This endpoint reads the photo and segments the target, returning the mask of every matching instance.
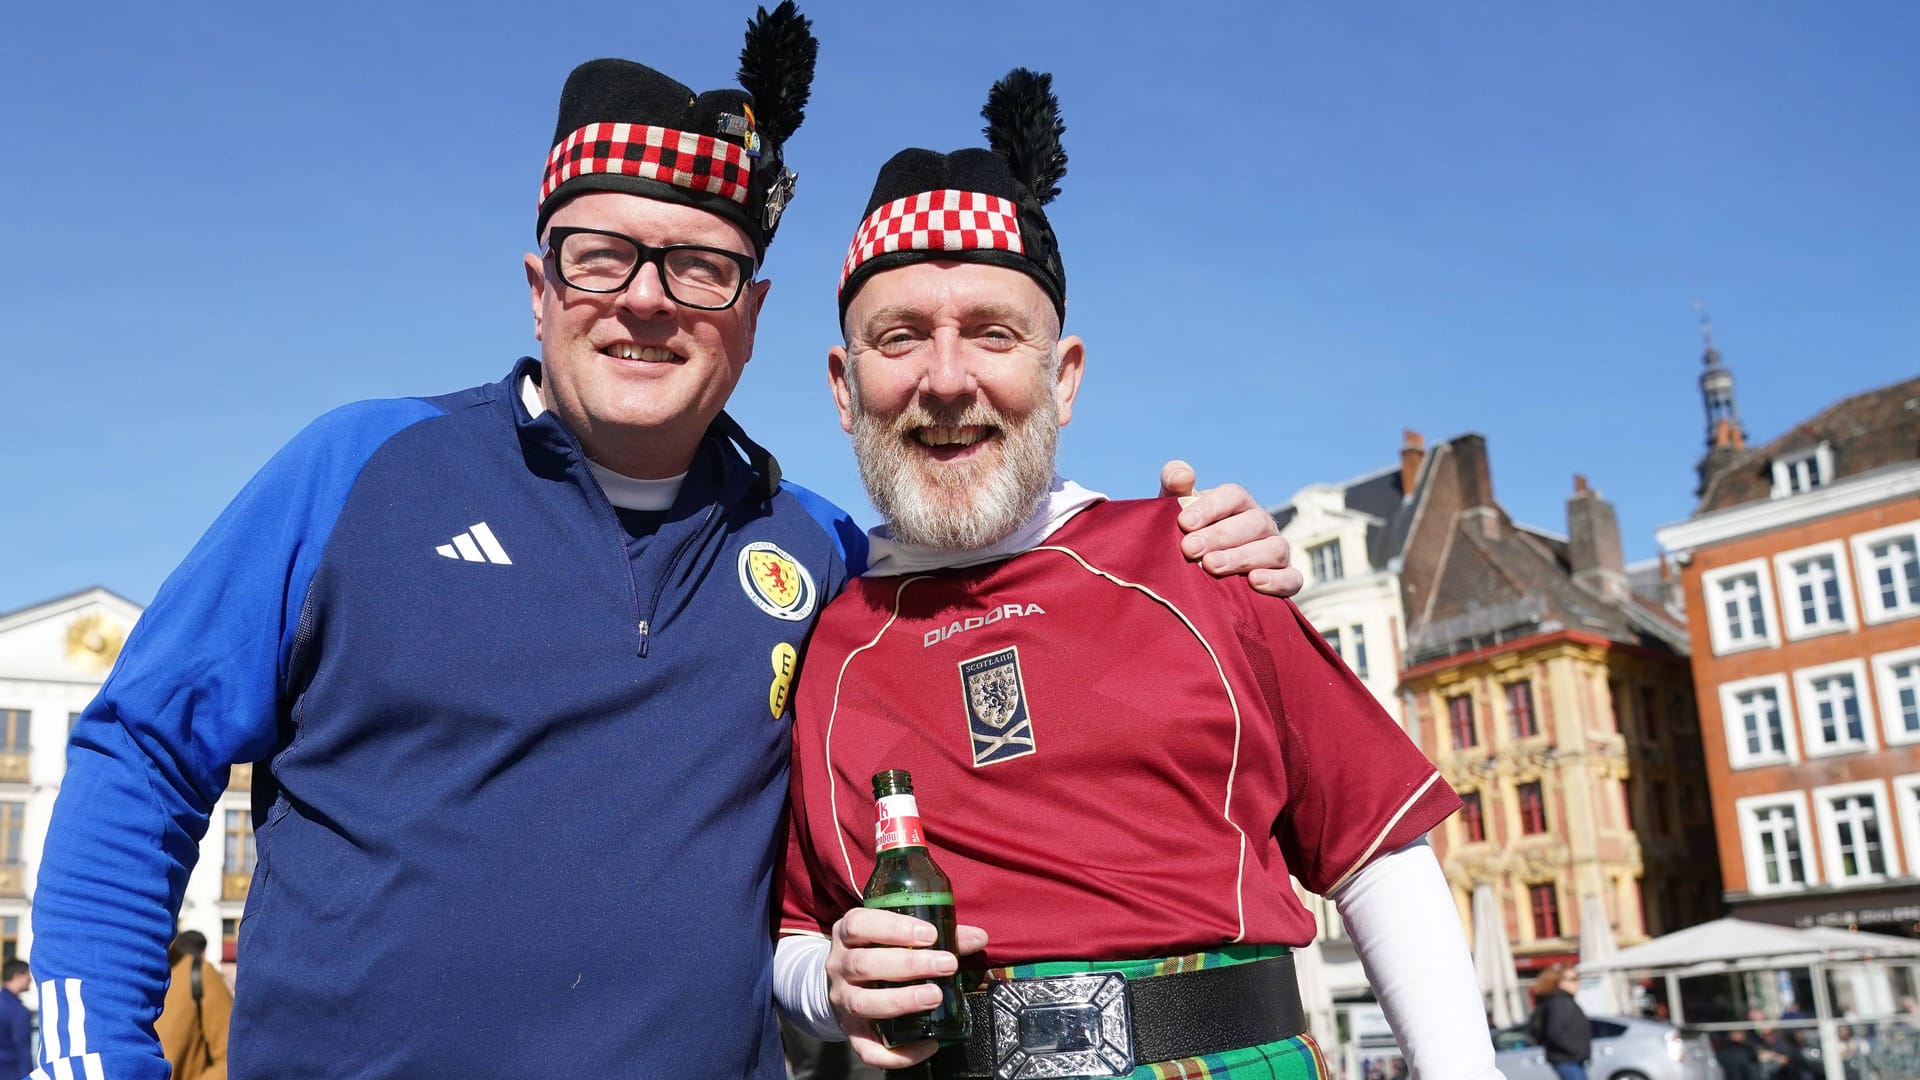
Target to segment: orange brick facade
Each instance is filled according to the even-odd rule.
[[[1683,571],[1695,683],[1722,876],[1738,915],[1741,901],[1768,884],[1749,880],[1751,834],[1743,836],[1740,800],[1756,796],[1812,792],[1825,786],[1920,776],[1920,743],[1889,745],[1880,676],[1870,658],[1920,646],[1920,615],[1870,623],[1854,536],[1920,522],[1920,496],[1909,496],[1812,520],[1781,525],[1692,549]],[[1871,748],[1817,756],[1809,752],[1808,718],[1793,673],[1845,661],[1859,661],[1866,678],[1857,695],[1875,733]],[[1781,677],[1793,710],[1796,762],[1735,767],[1721,686],[1764,677]],[[1796,602],[1774,556],[1836,541],[1845,567],[1837,576],[1850,606],[1853,627],[1793,641],[1784,629],[1789,605]],[[1772,604],[1774,644],[1717,653],[1707,583],[1716,571],[1761,559],[1763,588]],[[1889,879],[1876,886],[1920,885],[1920,871],[1906,853],[1920,849],[1919,822],[1902,813],[1898,791],[1888,786],[1890,831],[1879,838],[1889,857]],[[1806,863],[1818,869],[1829,857],[1822,828],[1813,820],[1799,822]],[[1796,895],[1818,908],[1818,898],[1840,892],[1823,876],[1805,889],[1774,889],[1769,900]],[[1742,737],[1737,718],[1733,738]]]

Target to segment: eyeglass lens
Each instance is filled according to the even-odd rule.
[[[744,279],[741,265],[721,250],[686,246],[650,250],[650,258],[661,271],[665,291],[675,302],[707,308],[726,308],[736,299]],[[556,267],[562,280],[577,289],[599,292],[615,292],[624,289],[630,281],[642,256],[636,243],[622,236],[583,232],[564,235],[555,254]]]

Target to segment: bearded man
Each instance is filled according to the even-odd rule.
[[[1497,1077],[1452,893],[1422,836],[1460,805],[1454,792],[1290,603],[1270,603],[1197,572],[1171,552],[1173,508],[1150,501],[1116,502],[1054,477],[1055,448],[1086,371],[1086,345],[1061,333],[1067,289],[1058,245],[1043,211],[1066,164],[1049,77],[1021,70],[996,85],[984,111],[991,150],[904,151],[884,165],[845,264],[840,299],[845,344],[829,351],[829,379],[871,498],[888,522],[870,536],[870,569],[822,613],[799,692],[776,991],[791,1016],[823,1035],[843,1030],[863,1061],[896,1068],[927,1060],[934,1076],[1321,1077],[1325,1064],[1304,1023],[1289,950],[1312,943],[1316,927],[1288,879],[1336,899],[1416,1077]],[[962,926],[956,953],[936,949],[930,924],[859,904],[873,861],[868,777],[885,768],[911,771],[929,846],[951,879]],[[923,981],[964,965],[971,1033],[966,1045],[882,1045],[870,1022],[930,1008],[941,994]]]

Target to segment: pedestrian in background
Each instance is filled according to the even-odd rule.
[[[1547,1061],[1561,1080],[1586,1080],[1586,1063],[1591,1055],[1591,1025],[1574,997],[1579,985],[1579,974],[1572,966],[1555,963],[1544,970],[1533,983],[1534,1007],[1529,1019],[1529,1030],[1536,1041],[1544,1050]]]
[[[26,1075],[34,1066],[32,1055],[32,1016],[20,998],[31,989],[32,981],[29,963],[19,959],[8,959],[0,968],[0,983],[7,992],[0,995],[0,1077],[18,1077]]]
[[[229,1023],[232,1009],[232,995],[219,971],[205,965],[206,936],[198,931],[190,930],[180,933],[169,947],[168,955],[171,977],[161,1014],[155,1023],[155,1031],[171,1069],[173,1080],[226,1080]]]

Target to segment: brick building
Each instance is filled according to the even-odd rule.
[[[1412,733],[1467,804],[1431,836],[1465,921],[1476,885],[1490,885],[1501,906],[1518,968],[1525,973],[1577,955],[1581,910],[1596,897],[1620,942],[1630,943],[1717,916],[1720,900],[1714,853],[1684,628],[1672,612],[1633,594],[1612,506],[1576,476],[1564,537],[1514,523],[1495,500],[1485,439],[1470,433],[1434,447],[1424,460],[1400,567],[1408,632],[1406,666],[1400,676]]]
[[[1920,377],[1859,394],[1826,407],[1763,446],[1749,446],[1734,405],[1733,379],[1708,338],[1701,383],[1707,422],[1707,452],[1700,464],[1699,503],[1689,520],[1658,530],[1660,543],[1682,564],[1694,667],[1726,898],[1735,915],[1786,924],[1843,926],[1920,936]]]

